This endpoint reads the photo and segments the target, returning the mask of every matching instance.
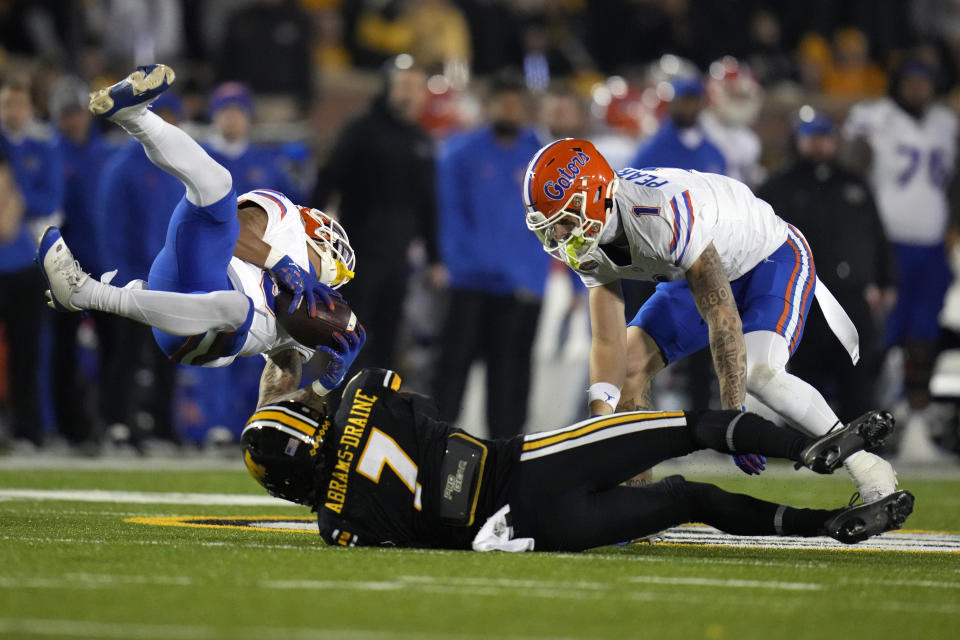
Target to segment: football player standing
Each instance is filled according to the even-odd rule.
[[[954,171],[958,130],[957,116],[947,107],[935,103],[935,69],[918,60],[907,60],[893,76],[890,96],[857,104],[850,111],[844,131],[867,166],[867,175],[887,237],[893,246],[900,272],[896,303],[888,319],[886,340],[888,346],[901,345],[904,352],[904,384],[910,409],[919,412],[929,403],[929,382],[936,353],[935,349],[940,330],[938,316],[952,277],[948,264],[945,244],[952,203],[948,202],[948,184]]]
[[[111,273],[96,281],[80,268],[56,227],[47,227],[40,239],[37,258],[49,286],[50,306],[61,311],[100,310],[153,326],[156,343],[172,360],[184,364],[210,367],[225,366],[239,356],[265,355],[267,362],[261,384],[298,384],[303,361],[319,349],[331,356],[327,369],[316,385],[324,391],[337,387],[366,339],[362,328],[341,336],[340,349],[296,343],[278,324],[273,304],[280,287],[292,292],[291,311],[304,302],[312,314],[320,303],[330,306],[334,290],[352,278],[355,259],[343,227],[317,210],[297,206],[282,193],[262,188],[237,196],[229,171],[214,161],[189,135],[146,108],[173,84],[175,74],[169,66],[155,64],[141,67],[118,84],[92,93],[89,108],[94,114],[113,121],[141,143],[152,163],[179,179],[185,185],[186,193],[171,215],[164,246],[154,260],[147,281],[135,280],[121,288],[109,284]]]
[[[574,268],[588,288],[592,334],[589,400],[592,415],[650,407],[650,381],[664,366],[709,345],[718,378],[723,409],[742,410],[747,392],[808,433],[821,436],[841,423],[817,390],[786,371],[786,364],[800,340],[807,311],[815,295],[830,326],[855,362],[858,358],[858,332],[836,300],[816,279],[813,257],[802,234],[778,217],[741,182],[719,175],[674,169],[624,169],[616,173],[588,140],[564,139],[547,144],[529,162],[523,190],[527,227],[537,235],[550,255]],[[896,476],[890,464],[873,454],[860,451],[843,462],[866,504],[895,492]],[[625,327],[621,279],[658,281],[656,292]],[[735,461],[747,474],[763,471],[765,460],[755,452],[739,451]]]

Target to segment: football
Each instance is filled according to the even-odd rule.
[[[332,297],[334,307],[332,311],[321,303],[316,317],[310,317],[305,300],[291,313],[287,312],[293,296],[289,291],[282,290],[275,298],[275,313],[279,324],[297,342],[308,347],[324,346],[333,347],[338,346],[332,337],[334,333],[354,330],[357,325],[357,318],[345,301],[339,298]]]

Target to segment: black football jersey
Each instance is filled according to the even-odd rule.
[[[324,470],[320,477],[321,489],[317,509],[320,534],[328,544],[347,546],[385,545],[412,547],[469,548],[474,535],[489,515],[505,503],[506,485],[519,456],[520,439],[493,442],[474,439],[464,432],[435,419],[436,407],[427,397],[400,391],[400,378],[395,372],[379,369],[365,369],[346,385],[330,431],[326,436]],[[457,488],[450,485],[458,480],[457,475],[440,472],[452,436],[456,442],[467,442],[484,452],[476,489],[468,506],[469,513],[460,524],[451,526],[441,503]]]

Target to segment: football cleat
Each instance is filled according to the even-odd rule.
[[[915,498],[909,491],[898,491],[880,500],[846,508],[830,519],[824,525],[827,535],[845,544],[855,544],[875,535],[888,531],[901,528],[913,510]]]
[[[89,109],[93,114],[109,118],[113,118],[125,112],[144,108],[156,99],[174,83],[175,74],[171,67],[161,64],[154,64],[139,67],[123,80],[109,87],[90,93]]]
[[[880,447],[893,430],[895,423],[894,415],[887,411],[869,411],[843,427],[833,429],[800,452],[801,460],[796,467],[805,466],[818,473],[831,474],[849,455],[862,450],[871,450]]]
[[[40,239],[38,250],[38,260],[42,273],[49,288],[45,293],[48,299],[48,306],[62,312],[79,311],[83,309],[71,303],[71,298],[91,277],[83,271],[64,241],[57,227],[49,226],[45,230]]]

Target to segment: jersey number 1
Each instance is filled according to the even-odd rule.
[[[378,484],[385,465],[389,466],[405,485],[414,495],[414,508],[419,511],[421,507],[421,501],[422,485],[416,481],[418,473],[418,467],[393,438],[374,427],[369,436],[365,447],[357,464],[356,471]]]

